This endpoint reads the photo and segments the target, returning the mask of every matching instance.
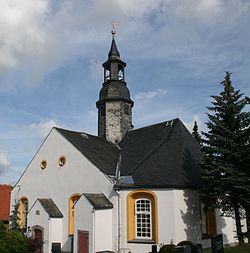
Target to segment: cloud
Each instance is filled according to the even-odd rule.
[[[166,111],[163,105],[164,105],[164,101],[166,98],[167,90],[158,88],[159,89],[152,90],[150,91],[140,92],[134,96],[135,104],[135,106],[133,114],[134,114],[134,118],[139,126],[146,123],[152,123],[162,119],[167,113],[167,109]]]
[[[103,51],[104,42],[110,36],[107,31],[111,30],[111,22],[116,19],[121,23],[118,29],[119,37],[123,38],[124,51],[129,50],[131,57],[156,60],[169,59],[195,71],[202,65],[203,70],[200,75],[213,72],[218,65],[222,66],[228,64],[228,52],[232,59],[239,59],[248,52],[249,48],[245,46],[245,40],[235,40],[238,33],[246,33],[248,26],[244,21],[250,14],[250,3],[242,0],[234,1],[210,0],[189,0],[185,1],[179,0],[174,1],[168,0],[113,0],[101,1],[97,0],[87,1],[77,0],[73,1],[33,0],[20,1],[16,0],[2,0],[0,14],[0,73],[4,74],[14,71],[19,71],[14,75],[20,77],[18,81],[8,80],[12,85],[33,86],[41,83],[48,74],[59,68],[69,61],[82,57],[91,64],[91,72],[96,69],[96,64],[100,61],[99,57]],[[8,83],[4,82],[0,86],[11,87]]]
[[[4,155],[4,153],[0,151],[0,175],[4,174],[5,171],[10,168],[10,162],[7,157],[5,153]]]
[[[195,120],[196,121],[198,126],[198,131],[201,132],[204,126],[203,127],[203,123],[199,117],[200,116],[194,115],[193,114],[193,119],[190,121],[183,121],[184,124],[190,132],[191,133],[192,133],[194,125]]]
[[[35,133],[37,133],[39,137],[44,138],[45,138],[53,127],[58,127],[58,123],[52,119],[49,119],[51,120],[41,122],[39,123],[33,123],[29,125],[29,128],[35,131]]]
[[[23,57],[33,56],[41,51],[41,49],[44,39],[44,34],[41,29],[44,23],[42,20],[48,9],[48,1],[39,0],[35,1],[30,0],[22,1],[14,0],[10,1],[6,0],[1,1],[0,20],[0,39],[0,72],[3,72],[11,68],[17,68],[22,60]]]
[[[149,103],[150,102],[154,99],[158,97],[163,97],[167,92],[167,90],[161,89],[157,89],[153,91],[141,92],[135,95],[135,99],[136,103],[141,104],[141,102],[145,103]]]
[[[91,59],[90,62],[90,69],[89,67],[90,73],[92,80],[96,81],[96,83],[98,83],[103,79],[103,75],[102,62],[98,61],[94,60],[96,59]]]

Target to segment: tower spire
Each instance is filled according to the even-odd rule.
[[[116,28],[115,30],[116,25],[121,24],[118,22],[113,22],[112,25],[112,32],[111,30],[112,37],[112,41],[110,50],[108,54],[109,59],[112,58],[116,59],[120,59],[120,54],[117,48],[115,40]]]
[[[103,86],[99,94],[99,99],[96,103],[98,110],[98,135],[113,143],[117,143],[121,141],[125,135],[128,130],[132,129],[132,112],[133,102],[130,97],[130,93],[125,80],[125,71],[126,63],[120,59],[120,54],[117,48],[115,40],[115,33],[116,35],[115,26],[115,21],[113,24],[113,28],[111,32],[112,36],[111,48],[108,54],[108,60],[102,64],[104,71],[104,79]]]

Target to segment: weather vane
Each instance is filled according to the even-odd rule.
[[[111,33],[112,35],[112,39],[114,39],[116,32],[115,28],[117,28],[115,27],[121,23],[119,22],[112,22],[112,29]]]

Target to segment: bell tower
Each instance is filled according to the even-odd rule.
[[[108,60],[102,64],[104,71],[104,79],[103,86],[100,91],[99,95],[99,99],[96,103],[98,110],[98,136],[102,137],[110,142],[114,143],[118,143],[121,141],[128,130],[132,129],[132,108],[134,103],[131,99],[129,90],[125,81],[125,71],[126,63],[120,59],[120,54],[117,48],[115,40],[115,32],[113,28],[112,33],[112,39],[111,46],[110,50],[108,54]]]

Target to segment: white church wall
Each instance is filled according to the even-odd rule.
[[[62,245],[62,218],[51,218],[49,222],[50,222],[50,245],[52,245],[52,243],[61,243]]]
[[[222,214],[221,210],[217,209],[216,212],[216,220],[217,234],[222,234],[223,238],[223,243],[226,245],[233,245],[238,244],[238,241],[236,235],[236,228],[235,219],[231,217],[228,217],[222,216]],[[211,240],[209,237],[208,239],[204,239],[202,240],[202,244],[203,248],[210,248],[211,246]],[[246,219],[242,219],[241,222],[242,228],[242,232],[246,232],[247,230],[246,223]]]
[[[74,253],[77,253],[78,241],[78,231],[87,231],[89,234],[89,253],[94,253],[95,251],[95,247],[94,226],[94,212],[93,208],[83,195],[77,202],[75,206],[74,223],[75,223],[74,230]]]
[[[156,194],[157,198],[158,210],[158,244],[166,243],[170,243],[170,241],[174,241],[176,236],[175,234],[174,205],[173,206],[174,197],[173,190],[169,189],[170,190],[151,190]],[[127,242],[127,195],[132,191],[128,190],[121,190],[121,223],[122,239],[121,243],[122,253],[128,253],[128,251],[139,253],[151,252],[151,245],[155,243],[150,244],[146,243],[138,243]]]
[[[223,235],[223,242],[226,244],[237,244],[238,242],[236,235],[236,226],[235,219],[231,217],[227,217],[221,216],[221,212],[218,208],[216,212],[217,229],[217,233]],[[247,230],[246,219],[242,219],[241,222],[242,228],[242,232],[246,232]]]
[[[178,190],[168,189],[154,189],[150,191],[155,193],[157,197],[158,221],[158,247],[162,244],[169,244],[171,241],[175,244],[182,240],[192,239],[195,242],[201,242],[200,222],[199,213],[199,207],[198,194],[194,191],[189,190],[189,191]],[[129,251],[139,253],[151,252],[151,244],[139,243],[135,243],[127,242],[127,197],[131,190],[121,190],[121,222],[122,240],[121,247],[123,253],[127,253]],[[191,239],[190,237],[192,232],[195,232]]]
[[[169,189],[165,190],[157,190],[152,192],[155,192],[157,196],[158,208],[158,235],[159,239],[158,243],[162,244],[163,243],[168,244],[168,243],[176,241],[176,237],[174,227],[175,229],[174,208],[174,204],[173,206],[174,200],[174,194],[172,189]]]
[[[68,235],[68,213],[69,199],[72,194],[85,192],[92,193],[103,193],[108,197],[112,189],[112,185],[108,178],[86,158],[70,143],[55,129],[53,129],[36,154],[28,166],[23,175],[12,190],[11,200],[13,204],[15,199],[19,199],[23,196],[27,196],[30,208],[37,198],[52,198],[55,203],[63,214],[63,219],[62,242],[63,250],[70,250],[70,239]],[[58,160],[62,155],[66,157],[66,162],[64,166],[59,166]],[[39,167],[42,160],[47,160],[47,167],[43,170]]]
[[[49,253],[50,251],[50,243],[49,224],[49,217],[47,213],[41,205],[39,201],[36,201],[35,205],[33,206],[28,215],[28,227],[29,225],[31,229],[34,229],[36,225],[37,226],[41,227],[43,232],[43,239],[44,243],[43,248],[44,253]]]
[[[175,212],[174,210],[175,230],[175,238],[174,243],[176,244],[183,240],[187,240],[191,241],[195,243],[201,243],[202,241],[201,223],[199,195],[197,191],[193,190],[174,190],[174,206]]]
[[[112,225],[113,215],[113,209],[109,209],[105,210],[96,210],[95,213],[95,222],[94,220],[95,227],[94,232],[95,230],[95,252],[100,251],[104,251],[108,250],[112,251],[113,249],[113,239],[112,241],[113,233]]]

